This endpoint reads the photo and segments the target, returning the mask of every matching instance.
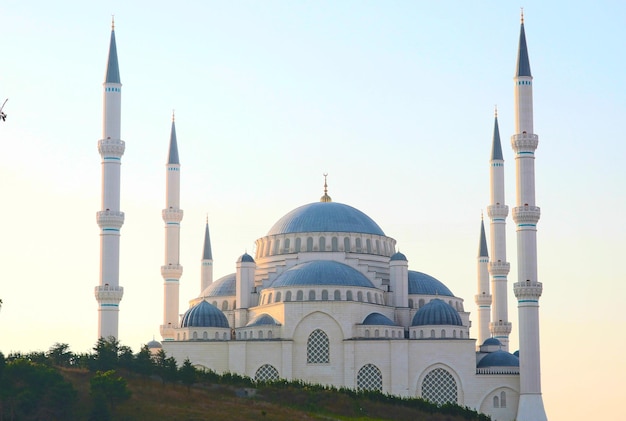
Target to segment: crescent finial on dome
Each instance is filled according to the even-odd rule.
[[[324,183],[324,195],[320,198],[320,202],[332,202],[332,201],[331,197],[327,194],[327,178],[328,174],[326,173],[323,174],[325,182]]]

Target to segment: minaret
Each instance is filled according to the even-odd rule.
[[[519,326],[520,388],[520,397],[517,416],[517,421],[538,421],[547,420],[541,393],[539,315],[539,301],[542,291],[542,283],[538,281],[537,270],[537,244],[536,240],[537,224],[540,217],[540,208],[535,205],[535,171],[534,167],[535,153],[538,143],[538,137],[533,130],[532,79],[525,36],[523,14],[522,15],[516,76],[514,77],[515,107],[515,133],[511,139],[516,161],[516,206],[511,214],[516,225],[517,239],[518,279],[514,286],[514,292],[518,302]]]
[[[478,255],[477,260],[477,277],[478,289],[475,297],[475,301],[478,307],[478,341],[477,346],[480,347],[487,338],[491,337],[490,329],[490,316],[492,300],[492,295],[490,294],[488,266],[489,258],[483,218],[481,216],[481,224]]]
[[[209,230],[208,219],[207,215],[205,230],[204,243],[203,248],[201,272],[201,294],[213,281],[213,263],[211,246]]]
[[[166,207],[162,212],[162,217],[165,223],[165,261],[161,269],[161,273],[164,280],[164,315],[163,324],[160,329],[163,340],[168,341],[174,340],[174,328],[178,326],[179,308],[179,282],[183,270],[179,260],[180,238],[180,223],[183,217],[183,212],[180,208],[180,165],[177,144],[174,115],[172,115],[172,122],[168,158],[166,166]]]
[[[490,327],[491,336],[501,341],[503,351],[509,351],[509,335],[512,329],[512,325],[508,320],[508,282],[507,277],[510,270],[510,264],[506,260],[506,219],[508,215],[508,208],[505,204],[504,173],[504,163],[500,139],[497,113],[496,109],[494,120],[494,128],[490,166],[490,204],[487,208],[487,212],[491,221],[490,225],[491,251],[492,255],[489,264],[489,271],[491,278],[491,291],[493,295],[491,320]]]
[[[98,315],[98,338],[118,338],[119,312],[119,304],[123,295],[123,290],[119,283],[120,231],[124,221],[124,213],[120,211],[120,180],[121,158],[125,149],[125,142],[120,139],[121,119],[121,86],[113,20],[106,74],[104,83],[103,114],[103,134],[102,139],[98,141],[98,150],[101,156],[102,180],[101,211],[97,212],[97,222],[100,228],[100,272],[99,285],[95,287],[95,297],[99,304]]]

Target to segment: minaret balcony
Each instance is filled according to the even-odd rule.
[[[540,218],[540,208],[536,206],[523,205],[525,206],[514,207],[512,214],[513,219],[516,224],[531,224],[536,225]]]
[[[174,208],[170,207],[170,208],[162,210],[162,217],[165,223],[166,222],[181,222],[183,218],[183,210],[176,208]]]
[[[492,295],[483,293],[484,294],[476,294],[475,297],[475,303],[479,306],[488,306],[492,304]]]
[[[491,261],[493,262],[489,262],[488,270],[491,275],[493,276],[498,275],[503,276],[501,275],[507,276],[510,270],[510,263],[508,262],[496,261]]]
[[[505,219],[508,215],[509,209],[507,205],[496,204],[494,205],[489,205],[487,208],[487,213],[490,219]]]
[[[108,138],[106,139],[102,139],[98,141],[98,151],[102,157],[115,157],[120,158],[124,154],[125,148],[125,142],[121,140],[117,139],[112,139]]]
[[[516,134],[511,137],[511,144],[514,151],[518,154],[522,154],[527,153],[531,156],[537,148],[538,144],[538,136],[534,134],[522,133],[520,134]]]
[[[493,336],[508,336],[512,330],[512,323],[500,320],[500,321],[496,322],[492,322],[489,324],[490,330]]]
[[[119,230],[122,226],[124,222],[124,213],[119,211],[106,210],[97,212],[97,223],[101,229],[108,228],[114,228]]]
[[[170,264],[162,266],[161,267],[161,273],[163,278],[170,279],[179,279],[182,275],[183,269],[182,265],[178,264]]]
[[[514,283],[514,293],[518,301],[524,300],[533,301],[538,301],[538,300],[542,294],[542,283],[540,282],[527,280],[523,281]]]
[[[106,284],[104,285],[96,286],[94,292],[95,297],[97,301],[101,304],[119,304],[123,296],[124,288],[119,286],[111,286]]]

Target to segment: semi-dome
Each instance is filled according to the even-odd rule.
[[[228,328],[229,326],[227,319],[223,313],[217,308],[208,302],[203,300],[198,304],[186,311],[182,318],[181,327],[207,327]]]
[[[273,227],[269,230],[268,235],[273,235],[293,233],[314,232],[347,232],[354,233],[371,234],[383,236],[385,235],[381,228],[368,216],[359,210],[347,205],[335,202],[315,202],[297,208],[288,213],[275,223]]]
[[[480,360],[477,365],[477,368],[498,367],[519,367],[519,358],[516,356],[505,351],[499,350],[487,355]]]
[[[294,286],[320,286],[325,285],[346,286],[376,288],[367,277],[357,270],[344,264],[333,261],[327,261],[310,261],[295,266],[289,269],[277,277],[271,286],[272,288]]]
[[[248,262],[253,263],[255,262],[252,256],[250,255],[246,252],[238,258],[237,263]]]
[[[454,297],[453,293],[440,281],[431,276],[421,272],[408,270],[408,284],[409,294],[432,295],[438,295]]]
[[[273,317],[266,313],[263,313],[256,316],[247,323],[246,327],[258,326],[265,325],[269,325],[278,326],[279,324]]]
[[[439,299],[433,299],[417,311],[413,317],[412,326],[435,325],[451,325],[462,326],[462,321],[457,311],[447,303]]]
[[[390,257],[390,261],[408,261],[405,255],[399,251],[395,253]]]
[[[220,278],[212,283],[202,292],[201,297],[215,297],[234,296],[236,293],[236,287],[235,283],[237,274],[233,273]]]
[[[379,313],[371,313],[364,319],[362,324],[365,325],[380,325],[393,326],[397,326],[392,320],[385,316]]]

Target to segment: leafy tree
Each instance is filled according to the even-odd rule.
[[[173,357],[167,357],[165,352],[162,348],[155,356],[155,366],[157,374],[161,377],[163,383],[176,381],[178,373],[176,361]]]
[[[134,361],[134,357],[131,348],[124,345],[119,347],[118,352],[118,365],[123,368],[125,368],[129,370],[133,370]]]
[[[134,371],[141,375],[148,376],[152,374],[154,370],[154,364],[151,353],[147,345],[144,345],[136,356],[133,364]]]
[[[129,399],[132,393],[128,390],[126,380],[120,376],[116,376],[115,370],[109,370],[104,372],[98,371],[90,381],[90,390],[92,397],[96,400],[100,399],[106,401],[109,405],[111,412],[114,412],[116,405],[121,402]]]
[[[190,362],[189,358],[186,358],[183,364],[179,370],[179,377],[183,384],[185,384],[189,390],[192,384],[194,384],[197,380],[197,371],[195,367]]]
[[[115,337],[111,336],[107,339],[103,338],[99,338],[94,348],[95,354],[89,365],[90,371],[107,371],[112,370],[118,367],[118,354],[120,346],[118,341]]]
[[[53,365],[66,367],[70,366],[73,355],[69,350],[69,345],[65,343],[55,343],[49,350],[46,357],[50,360]]]

